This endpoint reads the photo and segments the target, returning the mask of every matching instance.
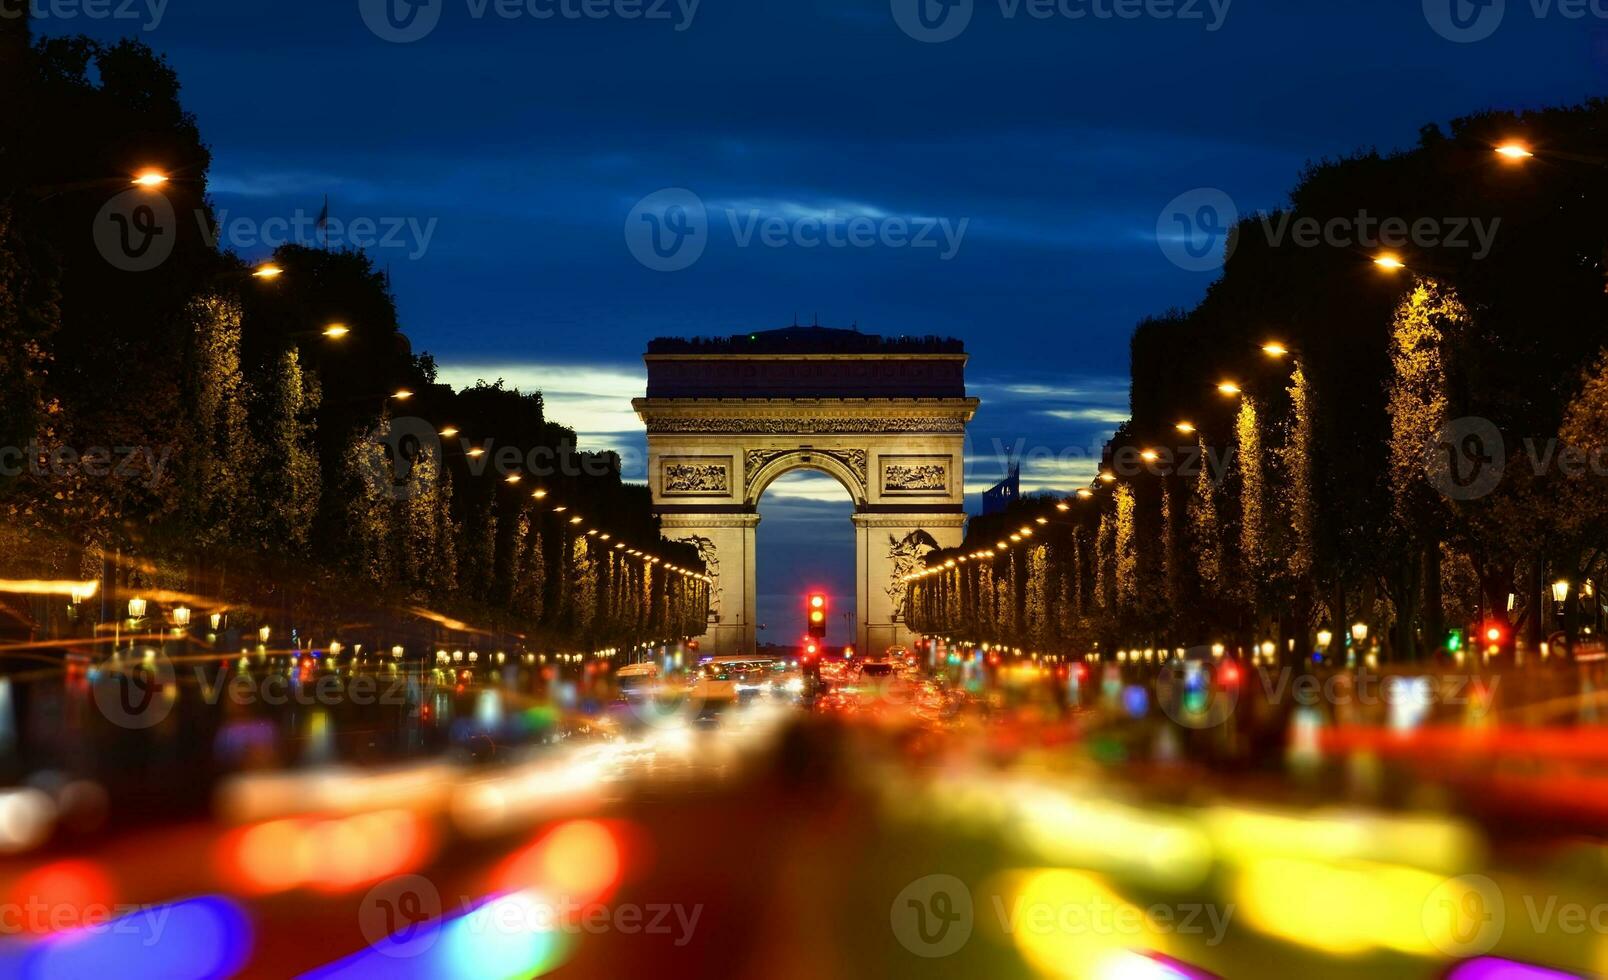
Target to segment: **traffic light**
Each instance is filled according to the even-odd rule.
[[[807,597],[807,609],[808,635],[813,638],[825,639],[827,630],[827,598],[825,594],[819,593],[810,593]]]

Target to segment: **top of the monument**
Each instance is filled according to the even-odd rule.
[[[658,338],[649,343],[647,353],[651,355],[676,354],[700,355],[837,354],[964,354],[964,344],[960,340],[935,336],[905,336],[891,337],[862,333],[857,329],[795,326],[723,337],[685,338]]]

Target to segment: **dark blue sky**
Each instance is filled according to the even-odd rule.
[[[1215,273],[1180,269],[1157,243],[1158,219],[1171,201],[1198,188],[1221,188],[1242,214],[1279,205],[1308,160],[1412,144],[1420,125],[1487,108],[1576,102],[1606,89],[1608,20],[1570,19],[1547,0],[1497,0],[1481,14],[1464,0],[1235,0],[1222,16],[1203,0],[970,1],[970,21],[956,38],[934,43],[910,36],[915,0],[701,0],[667,0],[667,19],[621,17],[660,0],[588,0],[605,17],[531,17],[527,11],[585,10],[582,0],[438,0],[399,30],[427,34],[409,44],[385,41],[384,0],[173,0],[155,18],[151,0],[134,0],[141,20],[42,19],[40,33],[136,34],[173,60],[214,154],[213,193],[219,212],[247,222],[223,241],[248,257],[265,254],[261,221],[315,217],[327,193],[336,220],[376,222],[376,258],[391,269],[406,331],[457,383],[493,376],[548,392],[551,415],[598,443],[629,450],[639,479],[642,438],[627,401],[641,386],[644,343],[662,334],[723,334],[813,320],[880,333],[949,333],[968,342],[972,387],[986,402],[973,431],[968,485],[974,491],[999,477],[1002,445],[1040,449],[1023,470],[1026,487],[1066,489],[1088,480],[1102,439],[1126,413],[1127,337],[1139,317],[1196,301]],[[800,478],[766,497],[761,621],[789,624],[802,578],[852,586],[847,497],[828,480]],[[688,269],[650,270],[627,247],[626,218],[645,195],[677,186],[694,192],[709,214],[705,252]],[[966,225],[956,248],[800,246],[795,233],[811,221]],[[788,231],[780,248],[741,238],[752,220],[769,218]],[[1475,20],[1461,35],[1447,18],[1453,4]],[[1200,20],[1143,16],[1143,12],[1198,9]],[[1096,16],[1132,4],[1138,19]],[[957,27],[965,0],[937,30]]]

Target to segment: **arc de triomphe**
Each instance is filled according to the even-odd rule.
[[[799,468],[828,473],[845,487],[855,504],[857,648],[874,654],[912,639],[902,623],[903,576],[933,549],[959,546],[964,532],[964,432],[979,403],[965,394],[966,355],[960,341],[877,337],[848,330],[795,327],[713,340],[659,340],[649,345],[647,397],[632,402],[648,433],[650,484],[666,537],[696,543],[716,577],[709,630],[700,643],[704,653],[749,653],[756,645],[755,542],[760,496],[777,477]],[[785,644],[804,632],[802,604],[797,624],[775,624],[770,637]]]

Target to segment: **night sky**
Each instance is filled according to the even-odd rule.
[[[1461,0],[1264,0],[1155,2],[1148,10],[1193,10],[1199,19],[1105,17],[1115,0],[1065,0],[1041,20],[1028,0],[961,0],[934,32],[965,28],[950,41],[929,41],[910,0],[590,0],[606,18],[499,16],[497,0],[392,1],[405,33],[429,32],[411,43],[387,42],[383,0],[170,0],[156,17],[150,0],[133,0],[134,20],[43,17],[38,34],[136,35],[172,59],[215,157],[211,189],[220,216],[251,222],[221,243],[250,259],[268,253],[256,226],[274,216],[308,228],[328,195],[337,222],[374,222],[376,262],[391,269],[404,329],[455,384],[483,377],[546,392],[550,417],[577,428],[585,445],[626,451],[628,478],[643,479],[643,435],[628,403],[644,384],[640,354],[652,336],[734,333],[816,321],[882,334],[953,334],[971,350],[970,387],[985,403],[973,428],[967,487],[975,493],[999,478],[1004,455],[1021,440],[1025,488],[1069,490],[1091,477],[1103,438],[1127,415],[1127,338],[1140,317],[1196,302],[1216,273],[1181,269],[1158,243],[1158,222],[1171,201],[1202,187],[1223,190],[1242,214],[1280,205],[1309,160],[1411,145],[1421,125],[1481,110],[1576,102],[1603,92],[1608,75],[1608,20],[1567,18],[1552,0],[1497,0],[1482,12]],[[848,496],[828,478],[799,475],[776,484],[761,509],[761,639],[790,640],[803,621],[796,598],[807,584],[847,594],[853,579]],[[706,250],[689,268],[650,270],[627,247],[627,219],[642,198],[666,188],[690,189],[708,210]],[[743,232],[757,218],[797,231],[816,222],[964,229],[953,249],[891,244],[771,247]],[[533,0],[536,11],[583,10],[582,0]],[[1474,21],[1461,35],[1447,16],[1454,3]],[[658,8],[664,19],[614,14]]]

